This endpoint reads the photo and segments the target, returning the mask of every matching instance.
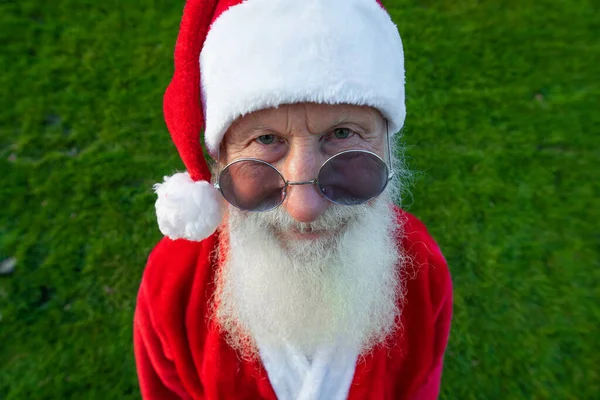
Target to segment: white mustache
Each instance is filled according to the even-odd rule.
[[[313,233],[334,230],[339,230],[361,215],[370,206],[366,204],[355,206],[349,206],[337,205],[328,207],[322,215],[312,222],[306,223],[299,222],[294,219],[281,207],[275,209],[264,213],[242,212],[241,213],[248,224],[253,224],[263,229],[266,228],[277,232],[294,231],[302,233]]]

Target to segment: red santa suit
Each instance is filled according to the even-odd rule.
[[[142,395],[146,399],[277,399],[276,391],[270,381],[270,375],[261,360],[245,361],[228,345],[210,315],[208,307],[214,291],[215,274],[218,269],[213,255],[218,241],[218,233],[200,242],[164,238],[151,253],[140,287],[134,325],[135,353]],[[337,388],[338,392],[346,392],[349,399],[400,399],[421,400],[437,398],[440,383],[443,357],[448,338],[451,318],[452,292],[450,276],[444,257],[422,223],[412,215],[398,209],[398,217],[404,223],[403,234],[398,240],[411,262],[404,267],[405,295],[401,305],[401,327],[387,343],[356,359],[347,388]],[[305,393],[312,393],[307,398],[326,398],[322,394],[327,384],[313,390],[305,389]],[[320,385],[308,372],[300,385]],[[343,375],[329,372],[323,379],[333,376],[343,381]],[[329,387],[336,387],[336,382],[329,382]],[[344,369],[347,365],[339,365],[335,368]]]

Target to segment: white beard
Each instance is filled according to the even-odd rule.
[[[318,220],[310,224],[296,222],[281,208],[265,213],[248,213],[230,207],[228,221],[224,230],[229,233],[229,250],[217,278],[217,288],[214,300],[215,316],[220,327],[226,335],[228,343],[243,356],[251,358],[257,356],[257,342],[276,347],[289,343],[310,358],[321,344],[333,344],[357,350],[363,355],[385,340],[396,327],[399,319],[402,293],[401,270],[404,255],[398,248],[396,240],[400,228],[390,199],[384,194],[371,204],[351,207],[332,204]],[[340,234],[325,238],[282,243],[279,233],[290,229],[306,232],[325,230],[340,230]]]

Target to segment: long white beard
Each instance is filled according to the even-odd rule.
[[[331,344],[356,349],[363,354],[384,341],[397,325],[402,293],[401,271],[403,256],[395,241],[400,228],[391,201],[383,195],[372,204],[351,207],[332,204],[318,220],[310,224],[298,223],[281,208],[265,213],[246,213],[230,207],[227,229],[229,233],[228,255],[217,278],[217,289],[214,301],[216,318],[230,345],[245,357],[256,357],[258,342],[278,347],[289,343],[310,357],[320,345]],[[342,230],[340,234],[329,238],[282,243],[279,233],[290,229],[306,232],[325,230]]]

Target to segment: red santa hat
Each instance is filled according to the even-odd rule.
[[[201,146],[200,135],[204,127],[204,141],[210,154],[215,156],[226,131],[234,120],[253,111],[299,102],[363,105],[377,108],[388,121],[391,133],[402,129],[405,117],[404,64],[402,44],[396,27],[378,0],[187,0],[175,49],[175,73],[164,97],[164,112],[167,128],[188,171],[165,178],[163,183],[154,185],[157,195],[156,210],[160,231],[172,239],[202,240],[212,234],[221,222],[223,214],[223,199],[211,183],[211,174]]]

